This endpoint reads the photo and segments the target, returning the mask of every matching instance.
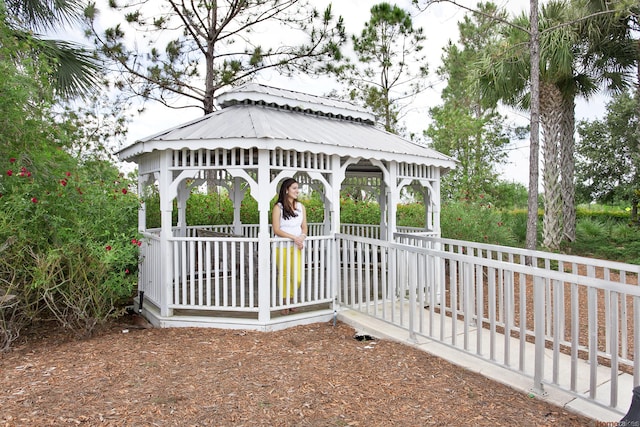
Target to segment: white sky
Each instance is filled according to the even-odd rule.
[[[425,47],[431,77],[435,80],[435,71],[439,66],[443,48],[450,39],[455,41],[458,35],[457,24],[467,12],[448,3],[438,3],[429,7],[426,12],[414,16],[414,27],[423,27],[426,37]],[[145,111],[134,119],[129,128],[128,143],[199,117],[202,111],[195,108],[177,110],[168,108],[156,103],[147,102]],[[334,15],[343,16],[347,32],[351,34],[360,32],[369,17],[369,8],[383,0],[309,0],[321,11],[331,2]],[[313,79],[302,77],[288,78],[272,73],[265,73],[256,80],[262,84],[319,95],[323,95],[330,91],[332,83],[330,79]],[[519,182],[527,186],[529,163],[529,139],[515,142],[510,146],[508,163],[501,172],[502,179]],[[406,123],[409,130],[420,133],[429,126],[427,109],[442,103],[439,94],[441,86],[427,91],[415,101]],[[579,101],[576,110],[576,119],[592,119],[602,117],[605,111],[606,98],[601,96],[594,98],[591,102]],[[514,15],[529,10],[529,0],[494,0],[500,6],[505,6]],[[521,125],[527,125],[528,119],[522,112],[505,111],[509,118]],[[411,0],[396,0],[396,4],[413,13],[418,13],[411,5]],[[472,7],[476,6],[477,1],[461,0],[462,4]]]

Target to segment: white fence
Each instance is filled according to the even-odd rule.
[[[243,237],[173,237],[169,239],[171,266],[169,276],[166,276],[160,250],[160,240],[158,235],[147,233],[140,251],[143,259],[139,274],[139,290],[144,292],[144,300],[157,306],[175,310],[238,312],[259,313],[259,298],[258,239]],[[307,238],[302,252],[288,250],[291,240],[277,238],[271,239],[270,262],[273,267],[270,276],[264,276],[270,290],[269,309],[275,310],[295,308],[333,302],[335,291],[332,287],[333,238],[320,236]],[[291,295],[281,295],[285,278],[285,269],[294,286]],[[230,230],[220,229],[224,233]],[[291,267],[299,264],[300,268]]]
[[[638,282],[640,266],[512,248],[398,234],[395,244],[339,234],[342,260],[349,259],[349,264],[343,264],[338,303],[407,329],[413,338],[418,335],[429,338],[531,377],[533,390],[543,394],[546,385],[555,387],[610,408],[618,408],[619,389],[629,396],[633,386],[639,384],[640,358],[634,357],[640,350],[640,289]],[[606,397],[599,385],[609,383]]]

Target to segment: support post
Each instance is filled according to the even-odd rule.
[[[269,228],[270,220],[268,216],[270,206],[269,205],[272,194],[271,190],[270,173],[270,162],[268,150],[260,149],[258,155],[258,179],[257,179],[259,190],[257,194],[258,198],[259,222],[258,243],[258,321],[263,324],[270,322],[270,285],[271,269],[270,260],[271,248]]]

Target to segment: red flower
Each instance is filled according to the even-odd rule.
[[[123,188],[122,191],[123,194],[127,194],[127,192],[128,192],[126,188]]]
[[[10,163],[14,163],[16,162],[16,158],[11,158],[9,159]]]
[[[62,179],[61,181],[60,179],[60,183],[62,186],[66,186],[67,184],[67,183],[66,179]]]
[[[68,178],[69,176],[70,178],[71,174],[70,172],[66,172],[65,174]]]
[[[32,197],[31,200],[33,203],[38,203],[38,199],[36,197]]]
[[[13,175],[13,171],[10,169],[8,170],[6,171],[8,172],[6,172],[8,176],[12,176]]]
[[[129,269],[125,269],[125,274],[129,274]]]
[[[105,250],[109,251],[113,248],[109,245],[106,245],[105,248]]]

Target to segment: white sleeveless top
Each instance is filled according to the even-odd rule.
[[[279,203],[281,209],[280,216],[280,226],[281,230],[285,232],[293,235],[298,236],[302,234],[302,227],[303,217],[302,206],[300,202],[297,202],[295,212],[297,216],[289,218],[285,220],[283,217],[283,209],[282,204]]]

